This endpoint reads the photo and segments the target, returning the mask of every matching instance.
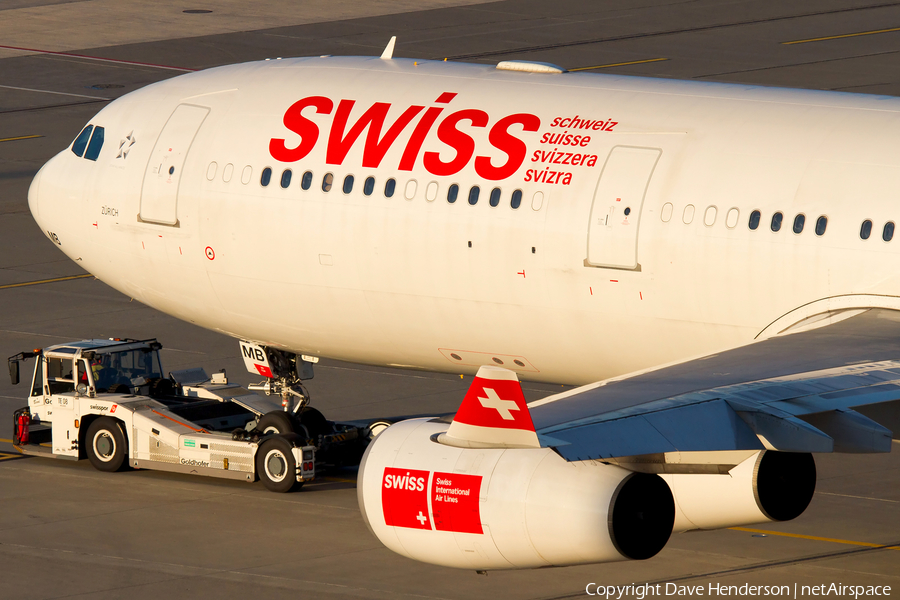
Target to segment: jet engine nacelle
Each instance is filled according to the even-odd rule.
[[[725,474],[662,474],[672,490],[676,504],[675,532],[696,529],[717,529],[767,521],[784,521],[796,518],[806,509],[812,498],[816,483],[816,468],[810,453],[789,453],[773,451],[762,451],[753,454]]]
[[[596,462],[567,462],[549,448],[484,449],[449,446],[437,441],[437,435],[448,430],[448,424],[434,419],[414,419],[387,427],[369,446],[358,473],[358,494],[361,511],[372,533],[391,550],[410,558],[439,565],[477,570],[571,565],[652,557],[664,547],[673,529],[676,508],[668,485],[657,475],[630,472],[620,467]]]
[[[358,499],[366,523],[375,536],[390,549],[406,557],[438,565],[479,570],[555,566],[651,558],[663,548],[673,531],[712,529],[797,517],[807,507],[815,487],[815,467],[811,455],[765,451],[753,454],[725,474],[643,474],[595,461],[567,462],[550,448],[463,448],[439,443],[439,435],[448,429],[448,423],[435,419],[415,419],[391,425],[371,443],[359,468]]]

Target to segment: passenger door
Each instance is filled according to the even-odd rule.
[[[178,106],[172,114],[160,134],[152,152],[145,173],[141,193],[140,216],[141,221],[173,226],[178,226],[177,211],[177,199],[184,163],[196,134],[209,112],[208,108],[184,104]]]
[[[589,223],[586,266],[632,269],[638,269],[637,246],[641,210],[650,179],[661,153],[661,149],[624,146],[616,146],[611,150],[595,190]]]

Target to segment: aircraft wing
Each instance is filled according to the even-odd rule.
[[[552,446],[568,461],[658,455],[669,453],[772,449],[790,452],[889,452],[900,428],[900,311],[869,309],[835,323],[810,330],[779,336],[721,353],[638,374],[586,386],[531,403],[529,407],[536,431],[544,446]],[[647,463],[665,463],[648,457]]]

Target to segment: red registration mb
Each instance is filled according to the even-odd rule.
[[[479,498],[482,476],[435,472],[433,476],[431,490],[432,510],[435,529],[441,531],[482,534],[482,529],[479,508]]]

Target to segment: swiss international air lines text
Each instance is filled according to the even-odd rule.
[[[382,486],[382,506],[386,525],[390,526],[463,533],[482,534],[479,500],[482,477],[455,473],[446,473],[407,469],[385,468]]]
[[[580,116],[557,116],[551,120],[547,130],[542,130],[541,118],[531,113],[514,113],[493,121],[488,112],[470,107],[454,111],[448,105],[456,99],[458,93],[444,92],[433,101],[436,106],[410,105],[391,122],[386,118],[394,105],[377,101],[359,113],[355,99],[342,99],[337,102],[325,96],[309,96],[294,103],[284,112],[283,125],[293,134],[285,138],[270,138],[268,151],[275,160],[286,163],[296,162],[309,155],[322,137],[327,137],[325,144],[326,164],[342,165],[353,146],[365,135],[362,145],[362,168],[379,168],[388,152],[400,138],[406,140],[398,163],[390,166],[400,171],[411,171],[418,163],[434,176],[453,176],[471,163],[479,177],[491,181],[505,180],[520,174],[523,181],[559,185],[571,185],[576,168],[596,167],[599,157],[590,149],[597,136],[613,131],[619,123],[608,118],[588,118]],[[485,129],[490,148],[480,148],[474,137],[466,131]],[[315,115],[333,115],[326,135],[320,133],[320,124],[324,119]],[[433,130],[441,145],[436,147],[426,144],[426,139]],[[519,171],[528,157],[535,167]],[[354,122],[351,113],[358,114]],[[504,157],[495,156],[498,150]]]

